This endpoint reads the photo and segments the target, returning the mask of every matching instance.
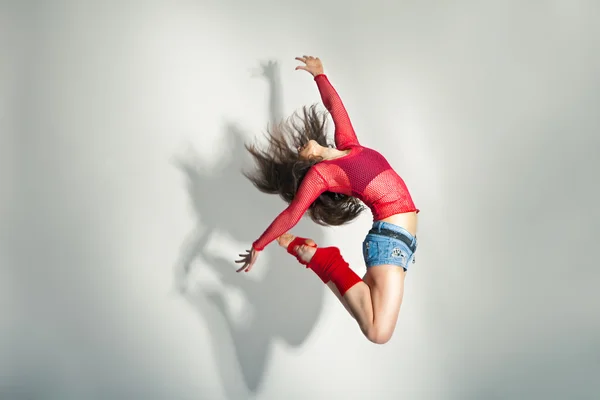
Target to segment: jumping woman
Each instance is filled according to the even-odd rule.
[[[416,252],[417,209],[403,180],[378,151],[360,145],[342,101],[324,73],[321,61],[311,55],[295,58],[305,64],[297,66],[295,70],[304,70],[313,75],[325,107],[331,115],[335,126],[335,146],[330,145],[327,140],[325,115],[316,111],[316,107],[304,108],[299,124],[292,120],[275,126],[269,134],[269,148],[261,151],[254,145],[246,147],[255,159],[258,169],[254,174],[243,173],[262,192],[279,195],[290,205],[280,213],[266,230],[236,262],[244,265],[236,271],[249,271],[264,248],[275,240],[301,263],[311,269],[333,292],[357,322],[366,338],[375,343],[382,344],[389,341],[395,328],[403,296],[405,274]],[[362,279],[350,268],[337,247],[318,247],[314,241],[287,233],[307,211],[312,220],[321,225],[342,225],[353,220],[365,209],[360,201],[371,209],[374,223],[363,242],[363,253],[367,271]]]

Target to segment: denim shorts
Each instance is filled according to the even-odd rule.
[[[417,247],[417,239],[402,227],[390,223],[379,221],[375,221],[371,229],[363,242],[363,255],[367,268],[374,266],[388,264],[402,266],[406,272],[410,263],[415,263],[414,255]]]

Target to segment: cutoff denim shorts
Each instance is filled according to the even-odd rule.
[[[390,223],[379,221],[375,221],[371,229],[363,241],[363,256],[367,268],[374,266],[388,264],[402,266],[406,272],[410,264],[415,262],[414,256],[417,246],[417,238],[411,235],[408,231],[401,227]]]

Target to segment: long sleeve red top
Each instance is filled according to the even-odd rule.
[[[280,213],[265,231],[253,244],[254,249],[261,251],[271,242],[294,227],[315,200],[323,193],[327,191],[340,193],[353,196],[361,200],[372,212],[374,220],[379,220],[396,214],[414,211],[420,212],[415,206],[405,183],[381,154],[374,150],[360,145],[346,110],[338,94],[324,74],[319,74],[315,78],[323,103],[332,116],[335,128],[335,143],[338,150],[350,150],[349,154],[333,160],[324,160],[312,166],[305,176],[294,199],[284,211]]]

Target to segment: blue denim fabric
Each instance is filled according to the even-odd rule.
[[[406,237],[410,240],[411,246],[416,250],[418,240],[402,227],[390,223],[379,221],[374,221],[372,228],[377,232],[368,234],[363,242],[363,255],[367,268],[374,266],[388,264],[402,266],[406,272],[410,263],[414,263],[414,253],[408,245],[402,241],[398,239],[386,236],[383,234],[377,234],[381,229],[385,229],[393,231]]]

